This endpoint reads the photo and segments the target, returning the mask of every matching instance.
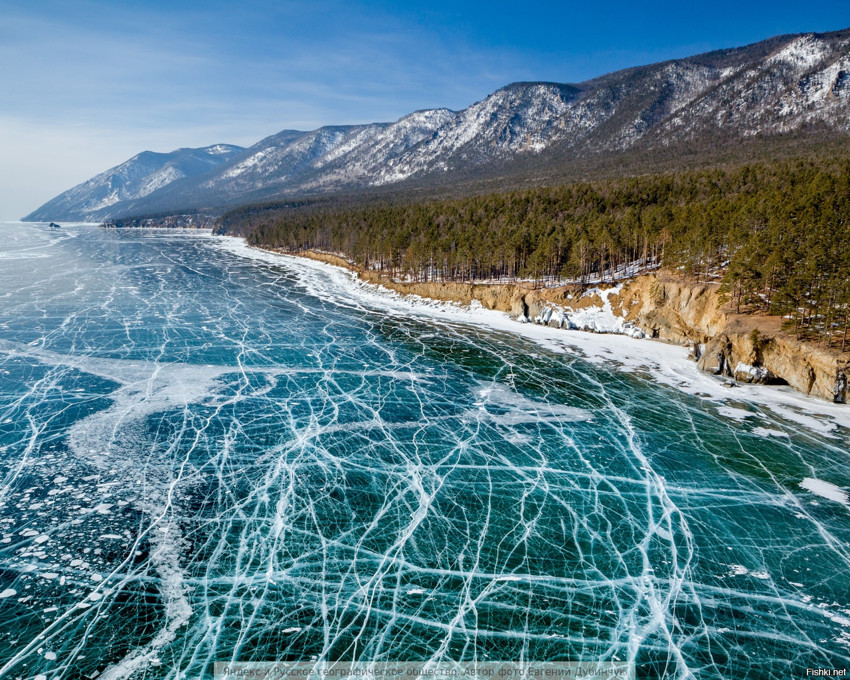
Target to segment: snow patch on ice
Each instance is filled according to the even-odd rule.
[[[593,420],[592,413],[584,409],[562,405],[534,401],[500,385],[487,385],[478,391],[477,410],[467,412],[467,416],[491,421],[499,425],[509,426],[528,423],[550,422],[577,422]]]
[[[837,427],[836,422],[841,422],[835,419],[835,422],[825,421],[821,418],[817,417],[818,411],[822,412],[827,409],[822,408],[818,409],[808,408],[808,410],[813,412],[812,415],[804,413],[800,410],[800,406],[794,405],[790,408],[786,404],[773,406],[773,411],[787,420],[794,422],[818,433],[823,436],[832,437],[832,433]],[[845,422],[840,423],[846,426]]]
[[[848,502],[848,493],[838,486],[829,482],[813,478],[804,478],[799,486],[814,494],[826,499],[840,503],[850,508],[850,502]]]
[[[786,433],[780,430],[773,429],[760,427],[757,427],[752,430],[753,434],[764,437],[780,437],[787,438],[788,436]]]
[[[729,406],[722,406],[717,409],[720,414],[732,419],[742,421],[747,418],[757,417],[757,414],[750,411]]]

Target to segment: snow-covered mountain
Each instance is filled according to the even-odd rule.
[[[61,194],[39,208],[24,219],[31,221],[41,221],[53,219],[91,221],[97,221],[121,213],[127,204],[146,197],[179,179],[201,175],[219,165],[227,163],[245,149],[227,144],[217,144],[202,148],[182,148],[169,153],[142,152],[121,164],[106,171]]]
[[[825,136],[850,136],[850,31],[782,36],[751,45],[616,72],[576,85],[537,82],[510,84],[460,112],[438,109],[414,112],[394,123],[324,127],[311,132],[281,131],[200,174],[183,173],[179,182],[171,179],[172,166],[163,163],[156,172],[138,171],[145,153],[57,197],[25,219],[90,219],[200,207],[219,208],[277,197],[420,186],[472,177],[481,178],[542,167],[564,167],[586,158],[615,157],[623,151],[668,149],[687,144],[726,144],[749,138],[764,138],[815,129]],[[131,191],[113,179],[133,176]]]

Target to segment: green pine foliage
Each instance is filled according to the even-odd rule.
[[[456,199],[403,204],[336,207],[326,204],[311,210],[285,206],[274,209],[242,209],[225,217],[226,223],[247,233],[249,243],[293,251],[316,249],[343,253],[362,265],[410,280],[489,281],[535,280],[542,283],[607,281],[623,273],[626,266],[660,266],[693,280],[718,282],[725,297],[740,311],[758,311],[782,315],[796,334],[843,350],[846,346],[850,297],[850,161],[845,156],[753,164],[737,168],[694,171],[537,188]]]

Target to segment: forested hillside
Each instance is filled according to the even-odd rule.
[[[242,209],[224,216],[224,223],[247,234],[250,243],[293,251],[319,249],[343,253],[363,266],[382,270],[391,276],[419,280],[500,280],[531,279],[542,283],[606,281],[640,267],[659,266],[697,280],[722,280],[723,289],[738,309],[759,310],[782,315],[798,335],[810,335],[835,346],[845,345],[850,301],[850,161],[846,157],[758,164],[731,169],[691,172],[566,185],[435,202],[340,209],[323,208],[310,211],[296,207],[273,210]]]

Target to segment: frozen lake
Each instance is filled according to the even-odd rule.
[[[627,348],[654,346],[647,341],[583,335],[577,349],[475,323],[475,319],[380,295],[321,265],[247,253],[231,241],[197,233],[100,230],[94,227],[3,224],[0,238],[0,678],[210,677],[214,662],[294,660],[623,661],[635,664],[638,677],[804,677],[806,668],[850,665],[850,431],[829,410],[804,413],[790,394],[769,408],[742,388],[726,395],[706,377],[676,388],[676,371],[649,370]]]

